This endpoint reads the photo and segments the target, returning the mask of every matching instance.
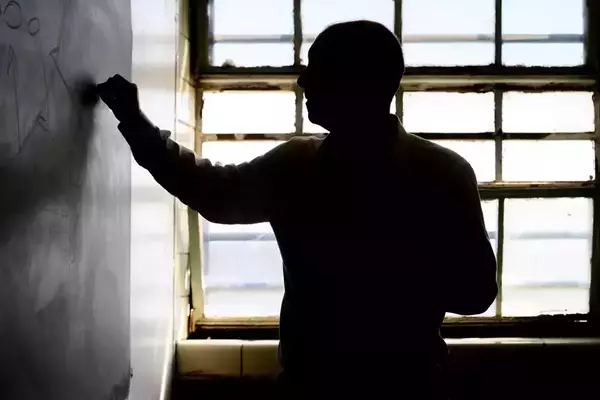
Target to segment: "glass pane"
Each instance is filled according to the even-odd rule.
[[[449,66],[472,65],[487,65],[493,63],[494,59],[494,47],[493,43],[404,43],[403,48],[406,66]]]
[[[394,0],[372,0],[368,1],[360,0],[302,0],[302,28],[304,36],[313,36],[318,34],[328,26],[335,23],[361,19],[370,20],[382,23],[392,31],[394,30]]]
[[[502,31],[506,34],[582,34],[584,30],[584,0],[503,0],[502,15]]]
[[[579,132],[594,132],[594,108],[591,93],[581,92],[525,93],[519,92],[506,92],[503,98],[503,132],[532,133]]]
[[[584,47],[582,43],[512,43],[503,45],[503,52],[502,56],[503,64],[509,66],[551,66],[564,67],[575,66],[584,64]]]
[[[306,101],[303,104],[303,133],[314,134],[326,133],[327,131],[319,125],[314,124],[309,120],[308,116],[308,112],[306,106]],[[395,115],[396,111],[396,101],[394,96],[394,100],[391,102],[390,109],[390,113]]]
[[[593,142],[585,140],[570,141],[550,140],[543,141],[517,140],[503,141],[503,181],[585,181],[593,179],[595,175],[595,155]]]
[[[497,245],[497,237],[498,215],[498,200],[486,200],[481,202],[482,209],[488,234],[490,237],[490,241],[496,255]],[[483,317],[495,316],[496,301],[489,307],[487,311],[476,316]],[[445,317],[452,318],[460,317],[460,315],[448,313]]]
[[[503,275],[503,299],[502,308],[504,316],[531,316],[546,313],[584,313],[588,311],[589,303],[590,266],[592,236],[592,203],[590,199],[580,198],[563,198],[559,199],[507,199],[505,205],[505,229]]]
[[[237,43],[216,43],[213,47],[213,51],[211,64],[215,66],[255,67],[260,66],[272,66],[276,67],[293,65],[293,43],[275,43],[269,44],[261,43],[257,44],[247,43],[243,44]]]
[[[466,94],[435,92],[412,92],[404,94],[404,111],[403,120],[405,128],[410,132],[459,133],[467,133],[490,132],[494,131],[494,99],[492,93],[470,93]]]
[[[249,92],[238,91],[240,92],[214,92],[204,93],[204,105],[202,115],[202,130],[204,134],[233,133],[251,134],[256,133],[292,133],[295,129],[295,96],[293,92],[276,91],[264,92],[247,91]]]
[[[262,241],[258,234],[254,240],[246,240],[246,235],[224,234],[212,236],[210,229],[203,234],[208,237],[204,239],[208,245],[204,247],[204,283],[205,287],[242,288],[252,286],[279,286],[283,285],[282,260],[277,243],[272,235],[263,236]]]
[[[208,318],[223,317],[272,317],[279,316],[281,303],[284,291],[283,286],[279,287],[253,287],[229,289],[223,288],[205,288],[205,304],[204,306],[205,314]],[[252,302],[247,300],[252,298]]]
[[[495,180],[495,143],[490,140],[469,141],[453,140],[439,140],[434,142],[442,146],[446,147],[462,156],[470,163],[476,174],[478,182],[490,182]]]
[[[223,35],[245,35],[249,36],[258,35],[281,35],[293,33],[293,0],[254,0],[250,1],[230,0],[216,0],[214,3],[214,26],[213,31],[216,36]]]
[[[495,0],[489,0],[403,0],[402,5],[403,35],[426,34],[493,34],[495,26]]]
[[[230,225],[216,224],[203,220],[204,260],[203,268],[205,291],[205,314],[210,317],[234,317],[273,316],[278,315],[283,291],[282,264],[280,253],[270,225],[265,223],[246,225]],[[250,160],[267,152],[282,142],[278,141],[242,142],[223,142],[216,141],[203,143],[203,155],[212,161],[228,164],[233,163],[237,164]]]

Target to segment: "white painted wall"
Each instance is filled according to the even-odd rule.
[[[132,161],[132,189],[131,318],[131,360],[133,375],[129,400],[164,399],[170,383],[174,344],[173,334],[174,284],[174,199],[151,178],[150,174]],[[138,85],[142,109],[156,125],[173,132],[175,128],[176,85],[177,23],[178,0],[132,0],[133,52],[133,81]]]

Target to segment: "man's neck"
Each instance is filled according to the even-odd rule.
[[[366,133],[377,131],[385,130],[389,129],[392,118],[392,115],[388,113],[366,113],[356,114],[350,113],[342,120],[338,121],[332,126],[331,133],[336,135],[339,134],[346,136],[364,135]]]

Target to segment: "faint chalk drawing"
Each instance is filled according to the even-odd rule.
[[[60,51],[60,47],[58,46],[54,48],[49,52],[49,55],[52,59],[60,78],[64,85],[72,101],[71,91],[67,82],[58,64],[57,57]]]
[[[12,46],[9,46],[8,51],[8,59],[6,73],[7,75],[11,75],[12,70],[12,77],[14,101],[15,101],[17,133],[18,152],[20,152],[21,148],[20,116],[19,108],[18,87],[18,62],[17,57]]]
[[[36,36],[40,29],[40,23],[38,18],[34,17],[29,20],[28,25],[28,31],[31,36]]]
[[[7,3],[3,11],[5,20],[6,26],[11,29],[19,29],[22,24],[22,12],[20,4],[16,1],[12,0]]]

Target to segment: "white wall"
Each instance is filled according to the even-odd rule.
[[[133,162],[132,175],[131,333],[131,361],[133,375],[129,399],[134,400],[163,399],[170,385],[173,352],[174,265],[174,198],[156,184],[150,175]],[[174,131],[175,127],[177,39],[178,35],[177,20],[178,5],[177,0],[132,0],[133,50],[133,81],[139,86],[141,106],[150,119],[162,129]]]

